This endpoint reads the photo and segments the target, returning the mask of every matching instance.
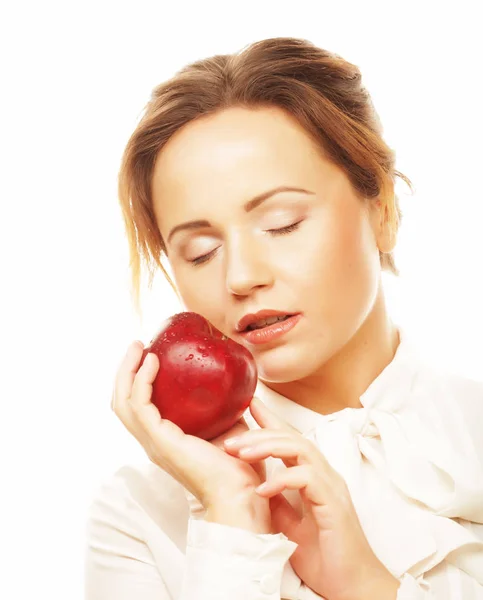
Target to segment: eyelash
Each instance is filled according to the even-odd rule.
[[[285,235],[294,231],[300,226],[303,221],[303,219],[290,225],[286,227],[278,229],[265,230],[275,236],[281,235]],[[188,261],[195,266],[202,264],[208,261],[216,250],[216,249],[207,254],[192,260]]]

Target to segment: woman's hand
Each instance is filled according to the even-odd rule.
[[[281,459],[287,468],[275,475],[258,488],[257,492],[264,498],[270,498],[273,531],[282,533],[299,545],[289,560],[291,565],[302,581],[320,595],[329,600],[395,599],[399,583],[376,557],[367,541],[356,512],[345,480],[331,466],[315,444],[305,438],[271,411],[259,399],[253,398],[249,410],[262,429],[243,432],[238,438],[224,441],[227,451],[249,463],[263,460],[270,456]],[[281,493],[284,489],[299,490],[303,503],[303,516],[299,514]]]
[[[198,499],[207,511],[208,519],[262,533],[270,533],[270,516],[269,499],[257,495],[254,490],[265,478],[264,462],[254,461],[252,465],[225,452],[222,444],[229,436],[242,433],[248,429],[242,418],[230,431],[209,442],[191,435],[186,435],[175,423],[162,418],[158,410],[151,401],[153,383],[159,368],[159,361],[156,355],[149,353],[140,367],[143,350],[142,342],[134,342],[130,346],[117,372],[111,405],[112,409],[128,430],[144,448],[150,460],[171,475]]]

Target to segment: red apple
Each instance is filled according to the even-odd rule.
[[[233,426],[241,417],[253,398],[257,382],[257,371],[254,359],[248,349],[225,336],[200,314],[192,312],[182,312],[168,318],[143,352],[141,365],[149,351],[159,358],[160,367],[153,384],[151,401],[158,409],[162,417],[175,423],[186,433],[208,440],[215,438]]]

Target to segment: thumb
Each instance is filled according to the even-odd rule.
[[[282,533],[288,537],[291,541],[297,542],[297,530],[300,524],[301,520],[296,510],[284,496],[281,492],[269,499],[272,518],[272,526],[274,533]]]

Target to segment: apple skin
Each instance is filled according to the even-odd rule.
[[[162,417],[175,423],[186,433],[208,440],[217,437],[229,429],[240,419],[252,400],[257,384],[257,370],[255,361],[248,349],[225,336],[200,314],[193,312],[182,312],[168,318],[143,352],[141,361],[142,365],[148,352],[157,354],[160,366],[154,382],[151,401],[158,409]]]

